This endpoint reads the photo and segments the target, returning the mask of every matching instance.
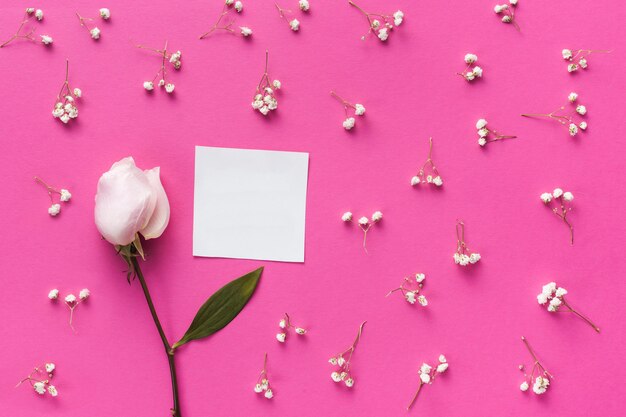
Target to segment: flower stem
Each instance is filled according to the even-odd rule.
[[[423,384],[420,380],[420,384],[416,392],[411,401],[407,407],[407,410],[409,410],[418,398],[420,392],[423,385]]]
[[[140,283],[153,319],[163,343],[169,364],[171,377],[173,398],[173,405],[171,409],[171,415],[174,417],[181,417],[178,394],[178,387],[174,356],[175,352],[171,347],[165,335],[156,311],[148,288],[139,264],[137,257],[132,257],[131,261],[133,269]]]
[[[600,333],[600,330],[598,326],[597,326],[588,318],[572,308],[566,300],[565,302],[564,296],[562,299],[563,303],[569,310],[571,312],[583,320],[593,328],[596,332]]]

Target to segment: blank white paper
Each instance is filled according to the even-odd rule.
[[[306,196],[308,176],[308,153],[221,148],[196,146],[195,163],[193,243],[193,256],[252,259],[291,262],[304,262]]]

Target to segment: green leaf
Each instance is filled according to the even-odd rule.
[[[245,306],[251,297],[255,290],[263,270],[262,267],[228,283],[216,292],[201,306],[187,331],[181,339],[171,347],[175,349],[190,341],[204,338],[213,334],[223,328],[233,320]]]

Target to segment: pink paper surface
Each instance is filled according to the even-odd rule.
[[[158,166],[171,203],[172,219],[162,238],[144,245],[149,259],[142,264],[167,335],[172,342],[181,337],[203,300],[229,280],[265,264],[265,271],[256,294],[239,318],[210,339],[182,347],[177,355],[183,416],[402,416],[418,382],[418,366],[444,353],[451,364],[448,373],[423,390],[411,415],[457,417],[557,415],[566,417],[623,415],[624,404],[624,262],[624,165],[625,5],[617,1],[520,1],[517,14],[522,33],[498,21],[493,1],[433,2],[362,0],[362,7],[372,11],[405,11],[405,24],[384,44],[375,39],[359,40],[367,28],[365,18],[345,2],[312,1],[310,15],[297,14],[302,30],[293,34],[269,1],[247,1],[235,24],[253,27],[252,40],[221,33],[200,42],[196,37],[213,24],[221,8],[221,1],[76,1],[2,2],[0,24],[2,38],[9,38],[26,6],[42,7],[46,16],[36,31],[55,37],[52,49],[20,41],[0,50],[1,180],[4,200],[0,218],[2,266],[0,376],[1,416],[166,416],[172,401],[166,358],[138,284],[126,284],[123,263],[93,225],[93,198],[99,176],[115,161],[131,154],[142,168]],[[193,162],[195,145],[311,152],[304,265],[192,257]],[[132,47],[138,43],[160,48],[166,41],[183,52],[183,70],[171,74],[177,92],[146,94],[141,85],[159,68],[159,57]],[[556,122],[520,118],[521,112],[549,112],[563,104],[572,90],[588,108],[589,130],[574,139]],[[601,335],[570,314],[551,315],[534,300],[542,285],[553,279],[568,289],[570,301],[602,327]],[[520,363],[532,364],[519,336],[526,335],[555,379],[546,396],[520,392]],[[49,114],[63,79],[65,58],[70,58],[70,79],[84,94],[77,123],[65,127]],[[265,49],[270,49],[270,75],[283,81],[278,111],[266,119],[251,110],[250,100],[263,71]],[[331,381],[329,357],[350,345],[362,320],[368,321],[352,364],[356,383],[352,391]],[[59,398],[40,398],[28,387],[13,388],[32,366],[54,360]],[[575,194],[572,215],[576,244],[570,247],[567,228],[537,197],[559,185]],[[425,290],[431,304],[425,310],[385,294],[413,272],[427,273]],[[410,188],[409,179],[426,158],[428,136],[434,136],[434,158],[445,181],[442,190]],[[74,335],[67,324],[68,311],[45,297],[56,286],[63,294],[89,287],[93,298],[77,308]],[[386,218],[369,234],[369,257],[362,252],[360,231],[339,221],[347,209],[359,216],[381,210]],[[454,266],[455,218],[465,219],[467,243],[484,257],[474,268]],[[570,76],[559,52],[564,48],[615,49],[611,55],[591,55],[588,70]],[[49,218],[47,192],[32,181],[35,174],[75,195],[57,218]],[[331,89],[368,107],[352,133],[342,130],[343,109],[328,93]],[[495,128],[520,138],[479,148],[474,125],[483,116]],[[310,333],[280,346],[274,336],[284,311]],[[97,21],[103,36],[95,43],[72,13],[95,17],[102,6],[111,8],[111,22]],[[267,350],[275,398],[269,402],[252,391]],[[467,52],[477,53],[484,78],[470,85],[457,76]],[[297,10],[296,0],[282,5]]]

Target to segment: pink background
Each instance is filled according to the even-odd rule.
[[[159,165],[172,208],[171,223],[162,238],[145,245],[149,258],[143,266],[167,335],[173,342],[181,336],[204,299],[229,280],[264,264],[265,272],[254,299],[231,325],[210,339],[183,347],[177,356],[184,416],[401,416],[417,385],[419,364],[445,353],[451,364],[449,372],[423,391],[412,415],[480,417],[505,415],[614,416],[624,412],[624,313],[623,221],[624,111],[624,3],[616,1],[521,1],[517,15],[522,32],[500,23],[492,10],[495,1],[441,2],[361,0],[366,10],[405,11],[406,23],[384,45],[374,39],[360,42],[366,20],[345,2],[312,1],[311,15],[299,15],[302,31],[293,34],[268,1],[248,1],[236,22],[254,28],[253,40],[222,34],[200,42],[197,38],[218,17],[221,1],[145,1],[66,1],[4,2],[0,9],[1,38],[10,36],[25,6],[42,7],[47,15],[36,31],[54,36],[52,49],[20,42],[0,50],[2,136],[0,174],[4,199],[0,220],[2,264],[0,392],[1,414],[9,416],[166,416],[171,405],[168,366],[138,283],[126,284],[123,263],[93,227],[93,197],[98,178],[116,160],[131,154],[142,168]],[[295,264],[191,257],[194,145],[311,152],[305,264]],[[136,42],[160,48],[166,39],[183,53],[183,70],[171,75],[177,91],[171,97],[160,91],[147,95],[140,85],[158,69],[159,57],[132,47]],[[574,139],[556,122],[520,118],[522,112],[550,111],[564,103],[572,90],[589,109],[589,130]],[[603,328],[600,335],[572,315],[550,315],[534,301],[542,285],[553,279],[570,290],[569,300]],[[556,379],[545,396],[519,392],[519,363],[531,363],[519,336],[526,335]],[[70,58],[71,82],[84,90],[78,122],[65,127],[49,114],[64,76],[64,58]],[[283,81],[279,110],[266,120],[248,104],[263,70],[264,49],[270,49],[270,75]],[[369,320],[353,361],[356,384],[352,391],[331,382],[327,358],[350,345],[362,320]],[[539,194],[560,185],[574,193],[575,246],[569,246],[567,227],[539,202]],[[12,388],[36,363],[56,361],[59,398],[40,398],[27,387]],[[431,302],[426,310],[384,294],[399,284],[404,274],[426,272],[425,293]],[[409,179],[426,157],[428,136],[435,140],[434,158],[446,182],[442,190],[410,188]],[[466,220],[468,244],[484,256],[475,268],[461,269],[452,263],[457,216]],[[76,310],[75,336],[67,325],[68,311],[45,298],[53,286],[65,293],[88,287],[94,296]],[[369,237],[370,256],[363,254],[359,231],[340,222],[343,211],[369,215],[379,208],[386,216]],[[613,54],[590,56],[588,71],[569,76],[559,53],[563,47],[613,49]],[[343,108],[327,94],[332,89],[367,106],[367,116],[349,133],[342,129]],[[75,195],[56,219],[47,216],[48,195],[31,180],[35,174]],[[101,23],[102,39],[94,43],[73,15],[75,6],[85,16],[95,16],[102,5],[111,8],[113,18]],[[474,123],[484,116],[493,127],[520,138],[479,149]],[[284,311],[310,332],[281,346],[273,339]],[[266,350],[269,354],[269,372],[277,396],[270,402],[252,392]],[[470,86],[456,75],[467,52],[477,53],[485,77]],[[282,4],[297,9],[296,0]]]

